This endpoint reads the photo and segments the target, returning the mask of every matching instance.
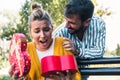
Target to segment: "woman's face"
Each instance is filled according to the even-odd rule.
[[[37,49],[43,51],[47,50],[50,46],[52,42],[52,34],[53,28],[49,21],[47,20],[34,20],[36,21],[32,21],[31,24],[31,29],[30,30],[31,36],[35,44]]]

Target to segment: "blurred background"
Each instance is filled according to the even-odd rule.
[[[27,25],[29,14],[31,13],[30,4],[35,1],[40,2],[45,10],[49,12],[52,18],[54,26],[54,29],[60,25],[64,20],[64,15],[65,4],[70,0],[0,0],[0,80],[10,80],[8,73],[9,65],[8,59],[9,49],[9,44],[12,34],[15,33],[20,32],[18,33],[23,33],[27,36],[28,42],[31,41],[28,32],[28,23]],[[120,15],[120,7],[119,0],[92,0],[95,6],[95,9],[94,14],[97,15],[103,19],[106,23],[106,31],[107,29],[106,36],[106,51],[104,56],[107,57],[120,56],[120,37],[119,33],[120,21],[119,23]],[[90,76],[89,80],[120,80],[120,77],[118,76]],[[99,77],[101,78],[98,78]]]

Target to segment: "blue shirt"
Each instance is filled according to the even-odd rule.
[[[82,41],[78,39],[79,38],[75,35],[77,34],[70,34],[68,30],[65,26],[66,26],[66,22],[63,22],[60,26],[55,29],[53,33],[53,37],[58,36],[66,37],[73,41],[76,47],[79,51],[80,52],[79,57],[81,58],[85,58],[83,59],[88,58],[98,58],[102,57],[105,51],[105,45],[106,33],[106,29],[104,21],[100,18],[95,16],[94,15],[91,19],[90,25],[88,26],[84,34]]]

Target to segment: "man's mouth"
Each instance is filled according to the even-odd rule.
[[[70,34],[71,33],[74,33],[74,29],[69,29]]]
[[[70,30],[75,30],[71,27],[67,28]]]

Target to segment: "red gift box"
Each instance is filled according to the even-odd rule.
[[[20,33],[16,33],[14,34],[13,34],[10,45],[10,49],[9,60],[10,65],[15,64],[14,69],[13,71],[16,72],[18,72],[19,77],[23,75],[29,74],[28,73],[30,69],[31,64],[30,59],[30,57],[27,51],[26,52],[27,45],[26,36],[24,34]]]
[[[72,74],[76,73],[76,72],[78,68],[77,69],[77,64],[75,59],[73,55],[66,55],[64,56],[47,56],[43,58],[42,58],[41,62],[42,72],[42,76],[46,77],[50,77],[52,75],[58,75],[55,73],[60,72],[62,72],[64,74],[68,73],[65,71],[68,71]]]

